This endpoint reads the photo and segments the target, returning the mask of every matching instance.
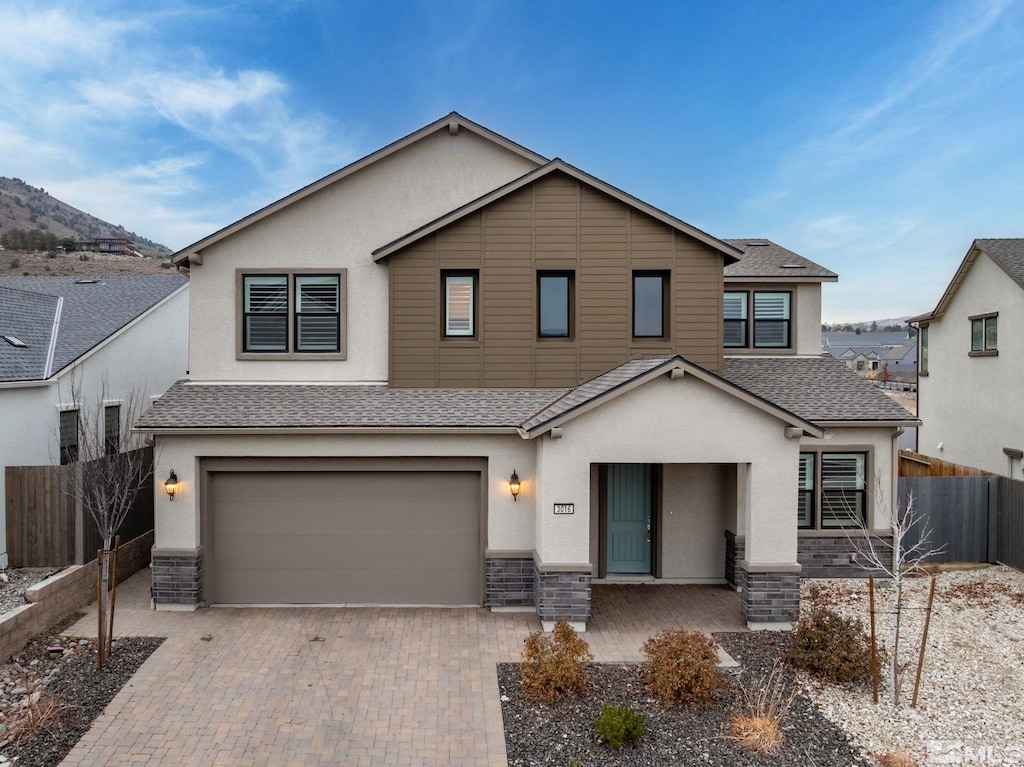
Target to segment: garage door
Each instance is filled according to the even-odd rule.
[[[482,579],[480,568],[480,474],[473,472],[216,472],[209,475],[212,523],[212,603],[226,604],[479,604]]]

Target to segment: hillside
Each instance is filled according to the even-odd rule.
[[[0,250],[0,277],[37,276],[141,276],[159,274],[177,274],[169,259],[152,257],[140,257],[117,254],[106,254],[90,252],[56,252],[52,253],[9,250]]]
[[[53,197],[40,188],[33,187],[20,180],[0,176],[0,234],[15,229],[30,230],[37,229],[60,238],[71,238],[78,240],[125,237],[133,241],[143,254],[159,258],[169,256],[172,251],[165,246],[147,239],[118,225],[114,225],[79,210]]]

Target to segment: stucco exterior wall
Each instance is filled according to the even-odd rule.
[[[535,168],[534,163],[464,129],[452,137],[445,128],[250,226],[203,251],[203,265],[193,265],[193,308],[190,320],[193,338],[203,340],[191,346],[190,379],[199,380],[387,382],[388,366],[387,265],[373,263],[371,251]],[[236,360],[236,269],[243,268],[302,268],[347,269],[346,360]]]
[[[187,358],[187,324],[189,291],[186,287],[64,371],[55,383],[27,388],[0,388],[0,499],[6,512],[5,466],[52,465],[59,463],[58,434],[59,410],[76,408],[89,414],[89,420],[103,427],[102,399],[114,405],[138,391],[143,397],[142,409],[184,375]],[[7,566],[6,521],[6,515],[0,527],[0,566]],[[131,423],[121,422],[122,437],[128,434]],[[76,401],[73,393],[76,389],[79,395]]]
[[[796,527],[792,520],[796,502],[796,469],[800,442],[784,437],[785,423],[691,376],[680,379],[658,378],[566,423],[561,440],[545,438],[538,445],[537,474],[539,485],[536,526],[539,556],[544,563],[597,565],[598,553],[591,547],[591,464],[604,463],[750,464],[737,481],[750,482],[748,490],[736,495],[749,505],[745,521],[748,560],[761,563],[796,563]],[[553,515],[553,503],[575,503],[574,515]],[[716,577],[720,577],[723,555],[716,567]]]
[[[952,462],[974,467],[1011,477],[1011,460],[1003,451],[1003,447],[1024,449],[1024,399],[1019,395],[1024,375],[1024,292],[990,257],[981,252],[941,317],[929,325],[929,371],[919,379],[918,412],[923,423],[919,431],[918,451]],[[998,356],[971,357],[971,324],[967,317],[998,311]],[[1012,478],[1023,479],[1021,461],[1012,462]]]
[[[796,312],[796,339],[795,350],[798,355],[806,355],[819,356],[821,352],[821,295],[822,287],[821,283],[799,283],[795,292]]]
[[[720,464],[667,464],[663,470],[663,494],[660,548],[663,578],[699,581],[721,581],[725,551],[724,531],[729,527],[729,520],[735,517],[735,506],[728,507],[730,485],[734,488],[736,479],[735,466]]]

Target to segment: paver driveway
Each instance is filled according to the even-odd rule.
[[[495,663],[518,660],[524,636],[540,627],[535,614],[493,613],[483,609],[365,608],[213,608],[190,613],[156,612],[148,609],[149,570],[142,571],[118,588],[116,635],[168,636],[63,762],[63,766],[183,765],[241,767],[300,765],[506,765]],[[737,594],[723,587],[631,587],[629,599],[621,587],[595,587],[595,618],[586,636],[598,661],[638,660],[640,642],[660,627],[683,624],[715,630],[740,629]],[[79,636],[95,636],[95,620],[90,614],[71,630]]]

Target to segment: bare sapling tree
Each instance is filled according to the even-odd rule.
[[[65,484],[65,492],[72,496],[97,529],[102,546],[99,556],[100,585],[98,600],[98,658],[101,668],[112,649],[114,592],[116,572],[115,541],[139,494],[148,490],[153,468],[153,454],[143,449],[147,443],[142,435],[132,433],[131,428],[145,408],[145,396],[135,388],[115,398],[105,378],[97,392],[86,393],[79,378],[71,382],[70,399],[77,407],[77,423],[76,456],[65,456],[62,442],[62,463],[74,462],[75,471],[69,472]]]
[[[908,608],[904,601],[906,578],[914,573],[921,574],[925,563],[945,550],[946,546],[932,546],[933,530],[917,506],[915,494],[909,492],[904,504],[897,502],[894,509],[886,500],[879,480],[875,484],[875,515],[887,515],[890,521],[891,540],[870,530],[862,516],[850,514],[856,519],[861,535],[850,539],[855,549],[857,566],[879,577],[890,581],[894,596],[892,614],[889,693],[891,704],[898,705],[904,669],[909,665],[901,661],[900,642],[904,611]]]

